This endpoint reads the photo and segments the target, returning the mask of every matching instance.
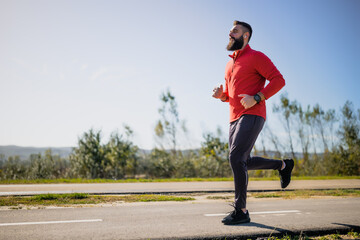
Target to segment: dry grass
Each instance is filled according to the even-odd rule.
[[[360,197],[360,190],[350,189],[335,189],[333,190],[306,190],[284,191],[273,192],[263,193],[250,193],[249,196],[257,198],[281,198],[288,199],[301,198],[322,197],[330,196],[333,197]]]
[[[74,193],[72,194],[45,194],[28,197],[12,196],[0,197],[0,206],[9,206],[16,207],[20,206],[24,207],[31,206],[61,206],[91,204],[113,203],[116,202],[143,202],[166,201],[183,201],[196,200],[191,197],[186,197],[166,195],[154,195],[150,194],[138,195],[132,195],[106,196],[92,195],[80,193]]]
[[[352,231],[345,234],[337,234],[339,233],[334,234],[330,234],[321,236],[309,237],[305,235],[302,234],[298,236],[291,236],[287,235],[280,237],[270,237],[265,239],[270,240],[330,240],[349,239],[360,239],[360,234],[357,232]]]

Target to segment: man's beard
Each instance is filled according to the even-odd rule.
[[[242,48],[244,44],[244,40],[242,35],[239,39],[236,39],[231,37],[231,38],[226,48],[229,51],[233,51],[238,50]]]

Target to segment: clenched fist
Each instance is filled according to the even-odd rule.
[[[254,98],[254,96],[252,96],[245,94],[242,94],[238,95],[238,97],[242,97],[242,100],[241,98],[240,102],[244,107],[246,109],[253,107],[257,102],[256,101]]]
[[[220,87],[215,87],[213,91],[213,95],[212,95],[213,97],[221,100],[224,101],[227,99],[227,95],[223,92],[223,85],[220,85]]]

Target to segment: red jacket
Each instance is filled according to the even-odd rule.
[[[225,71],[225,87],[224,91],[228,98],[230,109],[230,123],[240,118],[243,114],[257,115],[266,119],[266,108],[265,101],[261,101],[261,102],[248,109],[245,109],[240,102],[241,98],[237,96],[240,94],[254,95],[259,92],[263,93],[266,99],[268,99],[280,90],[285,85],[285,81],[282,75],[268,57],[264,54],[258,51],[251,49],[249,45],[247,45],[243,50],[239,50],[230,55],[229,55],[232,59],[227,63]],[[266,78],[269,82],[265,88]]]

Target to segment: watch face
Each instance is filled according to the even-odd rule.
[[[255,100],[258,104],[261,100],[260,96],[256,94],[254,97]]]

